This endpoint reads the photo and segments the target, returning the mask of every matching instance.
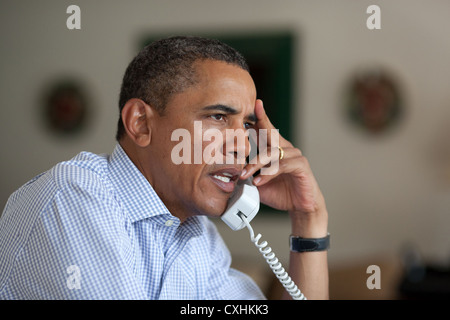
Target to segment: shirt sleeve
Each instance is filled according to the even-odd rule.
[[[210,275],[209,288],[207,292],[207,299],[243,300],[265,300],[266,298],[252,278],[242,272],[235,269],[231,268],[231,255],[225,243],[213,223],[209,221],[208,230],[210,237],[211,263],[211,271]]]
[[[18,298],[31,299],[146,299],[143,291],[126,262],[125,242],[129,241],[123,223],[120,218],[120,209],[112,196],[102,186],[101,182],[93,176],[85,182],[69,183],[55,193],[37,219],[25,245],[16,259],[10,278],[8,291],[15,292]]]

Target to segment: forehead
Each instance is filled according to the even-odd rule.
[[[204,60],[205,61],[196,62],[194,65],[198,82],[192,89],[200,96],[206,99],[211,99],[228,100],[226,101],[215,101],[218,102],[227,102],[237,106],[244,104],[250,104],[253,106],[256,99],[256,89],[252,78],[247,71],[235,65],[220,61]]]
[[[180,117],[184,114],[189,113],[193,114],[207,106],[214,105],[223,105],[231,107],[239,113],[246,115],[254,112],[254,107],[256,99],[256,89],[253,80],[248,72],[238,66],[221,61],[211,60],[201,60],[194,63],[195,77],[196,79],[195,84],[172,96],[166,105],[165,114],[172,113],[173,116]]]
[[[240,67],[234,64],[229,63],[222,61],[205,59],[207,60],[198,60],[193,63],[193,67],[197,76],[197,80],[202,81],[211,81],[228,79],[232,79],[236,81],[248,82],[247,85],[254,85],[253,80],[248,72]]]

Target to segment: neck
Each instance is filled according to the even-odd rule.
[[[154,161],[151,152],[145,148],[139,147],[127,138],[123,138],[119,142],[122,148],[129,158],[150,184],[171,214],[179,219],[182,224],[190,216],[189,212],[193,212],[196,210],[188,210],[186,205],[185,205],[176,199],[180,199],[173,193],[173,189],[168,191],[163,188],[166,184],[164,182],[168,177],[161,177],[162,172],[157,164],[157,161]],[[148,166],[149,163],[156,164],[153,166]],[[152,172],[153,168],[155,168],[156,172]],[[161,180],[161,184],[157,182]]]

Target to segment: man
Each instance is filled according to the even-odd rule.
[[[248,139],[240,140],[238,135],[252,129],[259,133],[261,129],[274,130],[264,111],[262,101],[256,99],[256,90],[244,58],[232,48],[218,41],[194,37],[174,37],[155,42],[142,50],[129,65],[124,77],[119,100],[120,114],[117,136],[118,143],[111,156],[82,152],[70,161],[63,162],[33,179],[11,195],[0,220],[0,297],[4,299],[263,299],[263,295],[251,279],[230,267],[231,257],[215,227],[207,217],[221,217],[239,179],[246,179],[275,161],[279,169],[271,175],[257,174],[252,182],[259,188],[261,202],[280,210],[288,210],[292,224],[292,236],[323,241],[327,239],[327,213],[324,200],[306,159],[292,144],[281,137],[268,135],[267,148],[280,150],[244,165],[242,159],[250,154]],[[290,252],[290,275],[308,299],[328,299],[327,250],[316,251],[310,247],[310,252]],[[173,132],[181,129],[191,133],[192,159],[198,157],[198,140],[202,152],[215,141],[204,139],[203,133],[210,129],[223,133],[226,138],[212,152],[216,157],[218,152],[229,161],[195,161],[175,164],[173,150],[180,142],[173,138]],[[226,135],[229,131],[238,133],[230,142]],[[299,244],[316,241],[295,238]],[[196,124],[201,124],[201,133],[195,131]]]

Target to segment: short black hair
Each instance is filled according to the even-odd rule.
[[[124,75],[119,98],[119,118],[116,138],[118,142],[125,133],[121,114],[122,110],[127,101],[133,98],[138,98],[155,108],[158,112],[162,114],[167,103],[172,95],[182,92],[187,88],[197,83],[194,62],[201,60],[214,60],[223,61],[237,66],[249,72],[248,64],[245,59],[238,51],[219,40],[193,36],[176,36],[155,41],[142,49],[127,67]]]

